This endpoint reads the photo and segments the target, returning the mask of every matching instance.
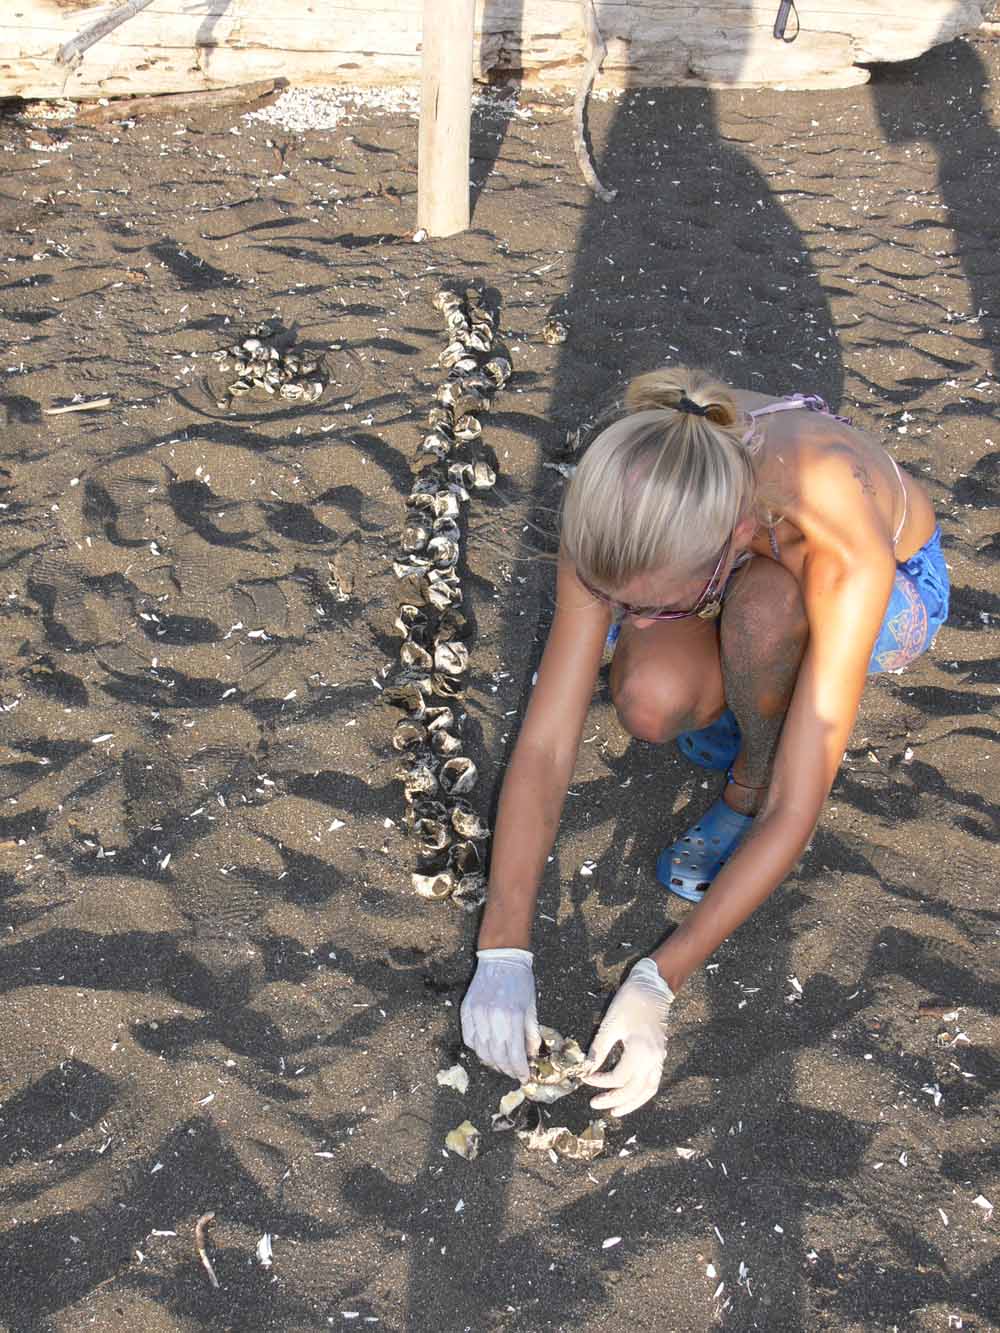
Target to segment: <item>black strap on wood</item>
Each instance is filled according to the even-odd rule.
[[[788,44],[796,39],[800,30],[800,21],[794,0],[780,0],[778,11],[773,29],[773,37]],[[794,13],[796,25],[795,29],[789,37],[786,32],[789,16]]]

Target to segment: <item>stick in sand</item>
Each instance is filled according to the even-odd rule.
[[[201,1262],[207,1273],[210,1282],[213,1287],[218,1289],[220,1285],[207,1252],[206,1245],[205,1228],[216,1218],[213,1210],[200,1216],[195,1225],[195,1239],[196,1249]]]
[[[101,398],[77,402],[44,410],[45,415],[56,415],[80,411],[93,410],[109,406],[112,400],[107,396]]]
[[[574,147],[580,169],[588,185],[596,196],[606,202],[611,202],[616,198],[617,190],[608,189],[602,185],[591,162],[584,135],[583,117],[585,104],[591,88],[606,54],[606,46],[597,24],[592,0],[582,0],[583,20],[587,35],[588,61],[583,71],[573,110],[573,137]]]
[[[97,105],[78,110],[74,118],[76,124],[100,124],[139,116],[163,114],[167,116],[181,112],[187,116],[202,111],[256,102],[285,89],[289,85],[286,78],[273,78],[222,89],[187,92],[182,94],[161,94],[142,97],[125,97],[113,99],[107,106]]]

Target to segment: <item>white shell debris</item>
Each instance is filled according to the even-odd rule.
[[[982,1210],[984,1217],[984,1221],[990,1221],[993,1215],[994,1205],[984,1195],[980,1194],[973,1200],[974,1205]]]
[[[437,1072],[437,1081],[438,1085],[451,1088],[463,1095],[467,1092],[469,1084],[469,1075],[465,1068],[458,1063],[445,1070]]]
[[[263,1267],[268,1268],[272,1265],[272,1246],[270,1233],[264,1233],[261,1237],[256,1247],[256,1251],[257,1259]]]
[[[530,1063],[532,1078],[502,1097],[497,1112],[490,1117],[493,1132],[516,1131],[519,1140],[528,1150],[547,1152],[554,1163],[559,1157],[590,1162],[604,1151],[606,1126],[603,1119],[593,1119],[579,1135],[565,1125],[547,1126],[541,1121],[541,1111],[534,1112],[539,1118],[534,1125],[528,1124],[528,1102],[550,1104],[576,1089],[590,1066],[577,1041],[563,1038],[555,1029],[543,1026],[540,1030],[544,1047]]]
[[[498,1111],[491,1116],[491,1129],[495,1132],[509,1131],[518,1128],[519,1118],[515,1118],[515,1113],[525,1102],[525,1094],[522,1088],[516,1088],[501,1098]]]
[[[478,1157],[480,1142],[480,1132],[468,1119],[448,1133],[445,1139],[445,1147],[451,1152],[471,1161]]]
[[[531,1078],[521,1086],[525,1096],[535,1102],[550,1103],[560,1099],[576,1089],[583,1077],[589,1072],[591,1067],[578,1043],[573,1039],[566,1039],[555,1029],[545,1026],[540,1026],[543,1047],[538,1056],[530,1061]]]
[[[685,1160],[690,1160],[698,1156],[698,1151],[695,1149],[679,1146],[675,1146],[675,1151],[678,1156]]]
[[[552,1152],[565,1159],[589,1161],[600,1155],[605,1148],[605,1122],[601,1119],[595,1119],[578,1135],[565,1126],[539,1127],[529,1130],[518,1130],[518,1137],[521,1143],[530,1150]]]
[[[613,1236],[605,1239],[602,1243],[602,1249],[606,1250],[614,1247],[621,1243],[623,1237],[619,1236]]]

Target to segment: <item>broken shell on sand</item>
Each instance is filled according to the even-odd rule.
[[[438,1072],[436,1078],[438,1085],[452,1088],[461,1094],[465,1094],[469,1085],[469,1075],[465,1068],[458,1063],[449,1068]]]
[[[549,317],[543,326],[541,333],[543,341],[549,345],[558,345],[566,341],[569,335],[569,329],[563,322],[554,317]]]
[[[547,1151],[572,1160],[592,1160],[601,1154],[605,1147],[605,1121],[599,1118],[591,1121],[581,1134],[576,1134],[565,1126],[544,1126],[540,1121],[532,1127],[525,1125],[526,1097],[525,1087],[512,1090],[501,1099],[498,1111],[492,1117],[492,1131],[497,1132],[515,1130],[520,1142],[530,1151]]]
[[[550,1104],[574,1091],[591,1067],[578,1043],[573,1039],[567,1039],[550,1027],[540,1026],[543,1047],[538,1056],[529,1062],[532,1078],[522,1085],[523,1094],[532,1101]]]
[[[552,1151],[566,1159],[591,1161],[602,1153],[605,1146],[605,1122],[596,1118],[579,1136],[563,1126],[544,1128],[540,1126],[533,1130],[518,1130],[518,1138],[529,1150],[542,1151]]]
[[[473,1160],[479,1155],[480,1135],[478,1130],[470,1121],[466,1120],[446,1135],[445,1142],[446,1149],[468,1160]]]

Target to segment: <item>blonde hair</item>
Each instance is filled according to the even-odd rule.
[[[736,405],[730,388],[704,371],[670,366],[638,376],[629,384],[624,401],[625,415],[602,431],[588,448],[567,489],[564,500],[561,530],[561,548],[585,579],[611,590],[623,586],[636,574],[671,567],[692,573],[716,558],[737,522],[755,509],[756,487],[751,447],[742,442],[747,426],[746,413]],[[708,411],[702,415],[677,407],[682,397]]]

